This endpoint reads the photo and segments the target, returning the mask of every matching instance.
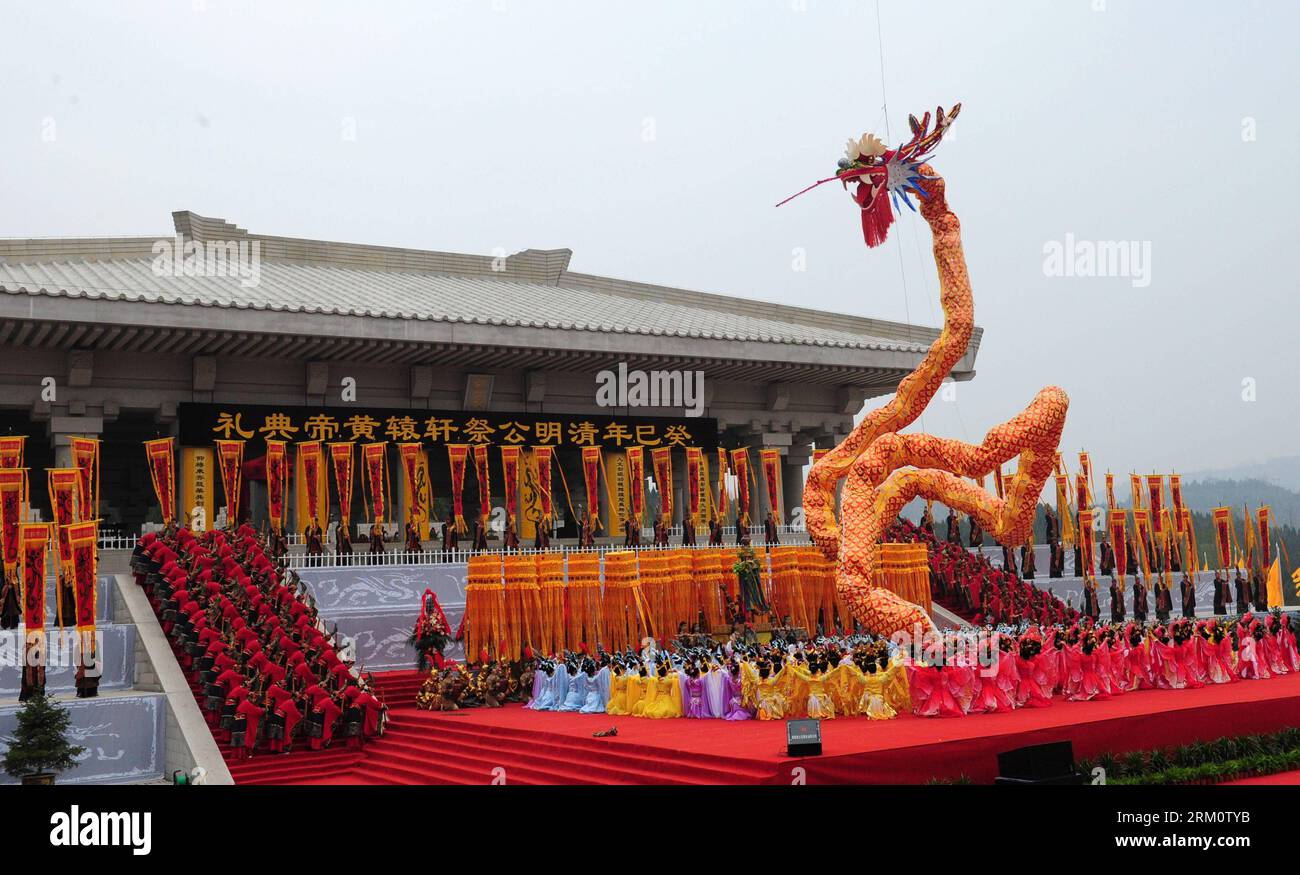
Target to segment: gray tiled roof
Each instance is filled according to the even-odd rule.
[[[922,352],[925,345],[792,321],[731,313],[715,307],[701,307],[573,285],[554,285],[480,276],[358,269],[261,260],[259,285],[245,288],[236,277],[158,276],[150,258],[27,260],[0,261],[0,291],[10,293],[300,313],[317,313],[458,323],[547,328],[890,351]]]

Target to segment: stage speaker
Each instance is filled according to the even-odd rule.
[[[822,743],[819,719],[799,719],[787,721],[787,755],[793,757],[822,755]]]
[[[1073,785],[1085,783],[1085,777],[1075,769],[1071,742],[1063,741],[1025,747],[1008,751],[998,754],[999,774],[994,784],[1025,785]]]

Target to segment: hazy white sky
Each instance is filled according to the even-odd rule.
[[[940,321],[925,223],[905,214],[884,249],[866,250],[851,201],[830,185],[776,211],[774,202],[833,170],[846,137],[889,127],[896,145],[911,113],[963,101],[964,111],[934,160],[962,223],[983,340],[976,379],[926,413],[927,430],[971,440],[1019,410],[1042,384],[1059,383],[1073,397],[1063,449],[1089,448],[1100,471],[1200,469],[1294,453],[1297,286],[1293,263],[1300,129],[1296,110],[1298,9],[1295,3],[1104,0],[933,2],[882,0],[884,90],[873,0],[355,2],[344,3],[182,1],[7,4],[2,8],[0,237],[167,233],[176,208],[227,218],[255,232],[470,252],[570,246],[576,270],[926,324]],[[1043,248],[1070,235],[1082,241],[1133,241],[1150,247],[1149,285],[1140,277],[1048,277]],[[807,270],[792,270],[796,248],[806,251]],[[1255,401],[1243,401],[1243,380],[1253,380]]]

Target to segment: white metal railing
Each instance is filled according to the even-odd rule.
[[[476,552],[467,550],[444,551],[439,549],[430,549],[421,552],[389,551],[379,554],[357,551],[349,555],[333,553],[310,555],[300,552],[292,552],[283,557],[288,568],[389,566],[394,565],[427,565],[465,563]],[[573,545],[556,545],[544,550],[533,547],[522,547],[514,551],[495,546],[478,554],[535,555],[541,553],[592,553],[600,555],[630,549],[617,542],[584,547]],[[702,543],[692,546],[671,544],[666,547],[646,544],[634,549],[645,551],[651,550],[710,549],[708,545]],[[779,546],[808,546],[811,542],[807,539],[783,538]],[[734,547],[734,540],[725,542],[723,547]],[[753,547],[762,547],[761,541],[755,540]]]
[[[139,541],[139,535],[105,534],[101,533],[98,540],[98,546],[100,550],[134,550]]]

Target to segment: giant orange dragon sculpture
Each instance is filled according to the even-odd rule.
[[[867,414],[843,441],[813,465],[805,487],[803,503],[807,525],[814,541],[828,557],[837,560],[836,585],[839,597],[870,632],[887,636],[902,630],[934,628],[924,609],[879,585],[880,546],[884,530],[907,502],[918,496],[937,501],[971,516],[1001,544],[1019,544],[1029,536],[1041,487],[1053,469],[1068,406],[1068,395],[1059,387],[1044,387],[1021,414],[989,431],[979,446],[919,433],[901,434],[924,410],[946,376],[967,351],[974,323],[973,299],[961,243],[959,221],[947,205],[944,180],[927,164],[931,153],[960,111],[959,103],[947,115],[938,107],[932,131],[928,112],[921,121],[910,116],[912,139],[891,151],[871,133],[850,142],[836,174],[805,188],[799,195],[825,182],[840,181],[860,208],[864,238],[869,248],[880,245],[886,238],[900,201],[915,211],[908,194],[913,192],[931,229],[945,326],[917,368],[901,381],[892,400]],[[966,478],[981,478],[1018,455],[1018,469],[1005,488],[1005,500],[990,494]],[[835,516],[835,486],[846,477],[839,524]]]

